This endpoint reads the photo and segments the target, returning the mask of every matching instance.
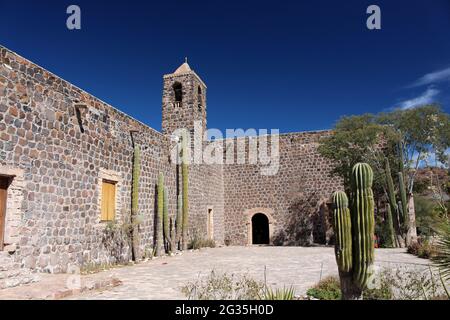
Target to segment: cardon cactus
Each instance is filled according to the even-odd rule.
[[[182,195],[180,194],[177,199],[177,212],[175,224],[175,228],[176,232],[175,237],[175,242],[178,247],[181,237],[182,229],[182,212],[183,214],[182,207],[182,203],[183,205],[182,199]]]
[[[401,204],[402,214],[403,230],[407,230],[408,228],[408,224],[409,220],[408,215],[408,207],[406,191],[403,174],[404,173],[400,172],[398,174],[399,185],[399,189]]]
[[[163,200],[163,229],[165,241],[166,243],[167,251],[171,251],[170,244],[171,244],[170,231],[169,221],[168,206],[168,192],[167,187],[164,187]]]
[[[350,211],[348,207],[348,198],[344,191],[338,191],[333,194],[333,199],[334,207],[333,211],[335,238],[335,251],[336,259],[340,272],[350,272],[352,268],[352,236]]]
[[[134,148],[133,158],[132,177],[132,204],[131,208],[132,236],[132,252],[133,260],[136,260],[140,258],[139,251],[139,244],[138,221],[138,207],[139,189],[140,167],[140,150],[137,144]]]
[[[188,203],[188,157],[187,150],[188,144],[187,133],[183,131],[182,142],[182,244],[183,250],[187,250],[188,244],[188,218],[189,214]]]
[[[389,159],[385,159],[385,180],[388,200],[389,202],[386,207],[386,220],[387,226],[386,224],[387,238],[387,245],[391,247],[397,247],[396,233],[396,229],[398,233],[400,229],[398,217],[398,208],[395,202],[395,195],[394,186],[389,163]]]
[[[394,247],[396,247],[396,240],[394,228],[393,224],[392,211],[391,207],[389,203],[387,203],[386,206],[386,216],[385,227],[387,232],[386,236],[387,236],[386,242],[387,246]]]
[[[371,269],[374,259],[374,228],[375,224],[374,217],[374,201],[372,188],[373,178],[373,172],[370,166],[365,163],[357,163],[352,170],[351,182],[352,184],[352,205],[351,209],[353,241],[352,245],[353,251],[353,283],[362,290],[365,288],[368,279],[370,275]]]
[[[159,173],[157,189],[157,212],[155,222],[155,255],[158,256],[161,254],[162,236],[162,224],[163,220],[164,200],[164,177],[163,173]]]

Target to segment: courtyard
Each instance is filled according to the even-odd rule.
[[[122,285],[107,290],[95,291],[69,297],[69,299],[185,299],[180,290],[181,286],[200,277],[208,275],[212,271],[240,274],[246,274],[258,280],[264,280],[264,269],[266,268],[267,284],[273,287],[294,286],[297,295],[304,295],[307,289],[328,275],[337,275],[337,269],[333,248],[327,247],[282,247],[260,246],[249,246],[247,247],[231,247],[211,248],[188,252],[171,257],[165,257],[149,261],[133,266],[118,268],[96,274],[96,276],[113,276],[122,281]],[[426,266],[428,261],[406,253],[404,249],[376,249],[376,265],[394,268],[399,265],[408,266],[412,268]]]

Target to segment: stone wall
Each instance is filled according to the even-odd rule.
[[[269,219],[272,244],[308,245],[314,242],[325,242],[328,236],[327,205],[334,191],[341,188],[341,180],[328,176],[333,164],[319,155],[317,151],[317,147],[319,138],[329,134],[329,131],[282,134],[279,137],[279,149],[280,157],[278,174],[271,176],[261,175],[261,164],[230,164],[224,166],[225,221],[226,241],[232,244],[239,245],[249,244],[249,236],[251,216],[256,213],[264,213]],[[248,159],[248,137],[247,140],[246,159]]]
[[[141,222],[139,226],[141,253],[149,253],[153,245],[154,221],[156,206],[156,184],[159,172],[164,172],[169,192],[169,212],[174,219],[176,208],[177,180],[176,165],[169,163],[170,139],[111,106],[3,47],[0,47],[0,175],[13,176],[13,183],[19,183],[23,188],[12,190],[22,197],[11,195],[17,203],[20,218],[10,231],[19,236],[7,243],[15,260],[23,267],[48,272],[66,272],[71,265],[80,266],[90,264],[110,263],[131,259],[127,239],[113,246],[107,238],[112,225],[100,221],[101,179],[107,177],[117,180],[116,207],[116,229],[120,231],[121,225],[129,223],[131,203],[131,193],[133,142],[141,147],[141,171],[139,197],[139,213]],[[206,169],[191,170],[190,181],[191,235],[195,227],[204,232],[202,225],[206,225],[206,202],[217,206],[217,218],[218,242],[223,244],[223,195],[222,170]],[[20,170],[21,176],[11,174],[11,170]],[[11,215],[11,208],[7,208],[7,215]],[[130,131],[136,131],[132,140]]]
[[[169,211],[173,221],[176,213],[176,200],[181,180],[178,167],[170,161],[170,152],[174,144],[169,135],[173,129],[185,126],[192,130],[195,120],[201,120],[202,130],[206,125],[206,86],[192,70],[164,76],[163,105],[163,134],[158,132],[5,48],[0,46],[0,175],[11,177],[12,182],[8,192],[5,251],[13,261],[11,265],[47,272],[66,272],[73,266],[113,263],[130,260],[129,240],[123,231],[130,221],[133,143],[141,148],[141,170],[139,194],[139,232],[141,256],[148,256],[153,249],[156,205],[156,185],[159,172],[163,172],[168,189]],[[189,168],[189,237],[207,238],[207,212],[212,209],[214,238],[217,244],[229,243],[239,245],[249,244],[252,214],[263,213],[269,218],[272,244],[305,244],[328,241],[327,203],[332,192],[341,187],[341,181],[328,176],[332,164],[317,154],[317,140],[329,131],[285,134],[280,135],[280,169],[276,175],[262,175],[259,164],[192,164]],[[116,223],[101,222],[101,185],[103,179],[116,181]],[[172,87],[174,81],[181,81],[184,89],[183,106],[175,106]],[[198,103],[198,89],[200,85],[203,95],[200,109]],[[218,151],[221,156],[226,149]]]

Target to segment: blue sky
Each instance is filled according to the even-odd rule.
[[[0,1],[0,43],[156,129],[160,129],[161,111],[162,75],[173,72],[188,56],[190,65],[208,85],[208,126],[216,128],[277,128],[282,132],[329,129],[341,115],[385,111],[395,107],[409,108],[421,103],[440,102],[448,113],[450,106],[450,0],[340,1],[239,1],[187,0],[155,1],[50,1]],[[82,14],[82,30],[71,31],[66,28],[66,7],[71,4],[79,4]],[[371,31],[366,28],[366,8],[372,4],[380,5],[382,29]]]

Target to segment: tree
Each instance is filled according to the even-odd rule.
[[[343,117],[337,123],[331,135],[322,139],[318,150],[322,156],[333,160],[336,165],[332,173],[343,178],[345,187],[348,184],[352,166],[359,162],[366,162],[374,169],[374,184],[373,189],[375,198],[387,200],[387,193],[385,165],[387,159],[392,171],[392,177],[397,183],[396,193],[397,201],[404,200],[401,183],[404,179],[407,192],[407,213],[403,212],[403,227],[405,231],[403,236],[409,244],[415,234],[415,217],[412,192],[417,169],[425,164],[425,160],[433,156],[437,163],[446,163],[446,152],[450,145],[450,117],[438,105],[428,105],[406,110],[395,110],[391,112],[378,114],[368,114]]]
[[[406,110],[396,110],[392,112],[379,115],[378,120],[379,123],[392,128],[397,134],[397,141],[391,141],[398,145],[398,154],[400,162],[399,170],[405,178],[407,192],[408,212],[404,215],[408,218],[404,222],[406,231],[406,243],[408,244],[414,241],[417,236],[415,221],[415,216],[413,192],[415,179],[419,168],[427,164],[430,159],[434,159],[436,165],[440,164],[447,165],[447,150],[450,146],[450,115],[446,113],[437,105],[425,105],[420,107]]]
[[[440,106],[436,105],[425,105],[417,108],[402,110],[396,110],[392,112],[380,114],[377,122],[392,128],[398,133],[397,140],[392,142],[399,144],[400,156],[405,155],[402,162],[403,168],[407,174],[407,183],[408,193],[412,193],[417,170],[426,160],[432,159],[443,164],[447,164],[447,156],[446,152],[450,145],[450,115],[442,110]]]

